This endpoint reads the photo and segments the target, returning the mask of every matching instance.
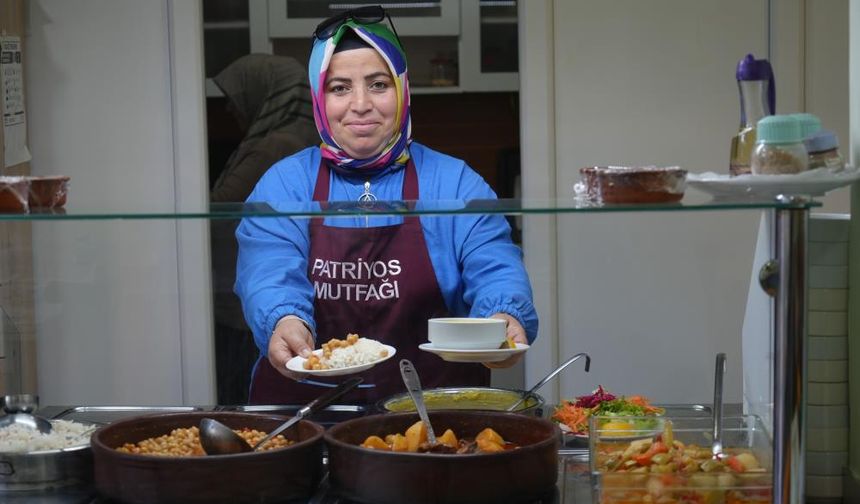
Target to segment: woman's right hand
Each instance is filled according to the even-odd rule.
[[[291,379],[298,380],[303,377],[289,371],[286,367],[286,362],[297,355],[306,358],[311,354],[314,342],[311,332],[302,320],[294,317],[288,317],[282,319],[276,324],[268,345],[268,358],[270,363],[278,372]]]

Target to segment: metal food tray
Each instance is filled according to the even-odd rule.
[[[177,413],[199,411],[204,411],[203,407],[189,406],[78,406],[67,408],[50,417],[56,419],[70,420],[79,422],[106,425],[127,418],[150,414]]]
[[[369,412],[368,407],[360,405],[352,405],[336,404],[329,406],[314,413],[308,419],[324,426],[329,427],[337,423],[364,416]],[[288,416],[293,416],[305,405],[238,405],[234,406],[221,406],[216,409],[219,411],[235,411],[253,413],[267,413]]]

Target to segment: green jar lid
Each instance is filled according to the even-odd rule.
[[[791,115],[772,115],[761,119],[757,124],[757,142],[769,144],[777,144],[798,143],[802,141],[800,122],[797,118]]]
[[[819,118],[813,114],[807,113],[799,113],[791,115],[797,118],[800,123],[801,137],[804,139],[808,138],[814,135],[822,129],[822,125]]]

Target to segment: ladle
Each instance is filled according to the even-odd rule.
[[[566,361],[541,380],[529,390],[523,394],[521,398],[507,409],[506,411],[514,411],[529,397],[530,397],[540,388],[569,365],[582,357],[586,358],[584,371],[588,372],[590,368],[590,356],[585,353],[577,353]]]
[[[275,429],[252,447],[241,437],[229,427],[218,421],[210,418],[202,418],[199,428],[201,444],[207,455],[217,455],[232,454],[256,451],[273,438],[304,418],[325,407],[333,401],[357,386],[363,379],[359,377],[354,377],[345,381],[300,409],[292,418]]]
[[[421,420],[424,424],[427,431],[427,440],[430,446],[437,446],[437,440],[429,419],[429,416],[423,398],[423,393],[419,376],[412,363],[406,359],[401,359],[400,364],[401,375],[408,392],[412,399]]]
[[[723,452],[722,441],[723,401],[723,379],[726,367],[726,353],[718,353],[716,357],[714,387],[713,414],[713,435],[712,452],[713,458],[717,459],[721,458]]]
[[[48,434],[52,431],[52,425],[50,421],[46,419],[33,414],[38,407],[38,396],[30,394],[23,394],[19,395],[8,395],[3,397],[3,409],[7,415],[0,417],[0,428],[9,426],[14,424],[24,426],[30,429],[37,430],[41,433]]]

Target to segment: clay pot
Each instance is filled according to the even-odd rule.
[[[284,434],[297,443],[282,449],[239,454],[193,457],[146,456],[120,452],[114,449],[126,443],[135,443],[148,438],[162,436],[174,429],[197,426],[203,417],[213,418],[236,430],[245,427],[269,432],[289,418],[281,416],[231,412],[192,412],[141,416],[117,422],[99,429],[92,438],[96,488],[102,496],[129,504],[258,503],[263,504],[310,498],[322,478],[323,426],[303,419]]]
[[[0,212],[26,212],[28,209],[28,196],[30,184],[29,180],[25,177],[15,176],[0,176]]]
[[[37,207],[49,208],[60,207],[66,204],[68,184],[70,177],[66,176],[34,176],[26,178],[30,181],[29,194],[29,204],[30,208]]]
[[[383,436],[394,433],[402,433],[419,418],[416,413],[395,413],[367,416],[338,424],[327,431],[325,437],[329,452],[329,482],[335,495],[357,502],[381,504],[440,504],[464,504],[533,502],[554,494],[557,477],[558,448],[561,432],[555,424],[547,420],[513,413],[484,411],[446,411],[429,412],[430,420],[436,432],[440,434],[450,427],[458,437],[473,437],[486,427],[494,428],[505,440],[518,444],[519,448],[496,453],[454,454],[394,452],[368,449],[358,446],[370,435]]]

